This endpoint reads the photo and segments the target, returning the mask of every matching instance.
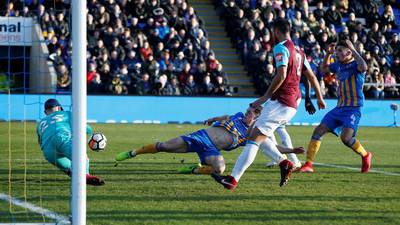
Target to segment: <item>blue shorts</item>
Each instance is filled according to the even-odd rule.
[[[321,123],[326,125],[335,135],[339,136],[343,128],[351,128],[355,131],[354,132],[353,136],[355,136],[357,132],[358,128],[359,120],[360,122],[361,114],[360,107],[335,107],[335,108],[328,112],[324,117],[321,122]]]
[[[187,135],[181,137],[183,140],[187,145],[187,152],[196,152],[198,155],[202,164],[206,164],[205,161],[206,157],[211,156],[216,156],[221,155],[218,149],[214,144],[204,129],[197,131]]]

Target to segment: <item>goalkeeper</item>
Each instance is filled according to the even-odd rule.
[[[71,112],[64,111],[59,102],[55,99],[48,99],[45,103],[45,112],[46,116],[38,122],[36,130],[38,137],[38,141],[45,158],[49,162],[54,165],[69,176],[71,176],[72,142],[72,137]],[[95,186],[104,185],[104,181],[100,178],[89,174],[89,161],[87,158],[86,165],[86,180],[87,184]],[[86,133],[91,134],[92,132],[91,128],[88,124]]]
[[[261,110],[262,109],[250,109],[244,115],[241,111],[232,116],[223,116],[211,118],[205,121],[205,124],[209,125],[209,128],[199,130],[190,134],[174,138],[166,142],[158,142],[154,144],[147,145],[135,150],[123,152],[119,153],[116,157],[116,161],[122,161],[136,156],[142,154],[156,153],[160,152],[177,153],[181,153],[196,152],[200,158],[201,164],[183,167],[178,170],[181,173],[208,174],[215,172],[221,174],[225,171],[225,164],[224,159],[220,153],[220,150],[230,151],[246,144],[249,127],[253,125]],[[271,154],[292,153],[304,153],[304,149],[300,147],[292,149],[278,146],[279,152],[273,153]]]

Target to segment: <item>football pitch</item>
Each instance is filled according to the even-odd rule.
[[[209,176],[180,174],[176,172],[179,167],[197,162],[197,154],[168,154],[142,155],[122,163],[114,168],[114,157],[119,152],[150,143],[166,140],[204,127],[199,125],[144,125],[122,124],[93,124],[93,130],[103,132],[109,141],[105,152],[87,152],[91,162],[91,173],[105,179],[107,185],[99,187],[87,186],[87,224],[265,224],[359,224],[400,224],[400,128],[383,128],[361,127],[357,135],[364,146],[374,154],[372,169],[381,173],[361,174],[358,169],[361,163],[360,157],[347,148],[334,135],[327,135],[324,139],[320,151],[317,156],[317,162],[327,164],[334,167],[316,166],[315,174],[301,174],[295,173],[287,186],[279,187],[279,168],[266,169],[265,164],[270,161],[260,151],[255,162],[244,175],[235,191],[225,190]],[[48,210],[66,217],[69,213],[70,179],[45,161],[37,143],[34,123],[14,122],[10,123],[0,122],[0,194],[9,194],[23,201]],[[12,204],[0,199],[0,223],[21,222],[54,222],[54,220]],[[295,146],[307,146],[313,127],[289,126],[288,130]],[[223,152],[227,165],[226,173],[230,172],[241,149],[230,152]],[[9,127],[11,132],[11,146],[9,146]],[[10,158],[9,147],[11,147],[11,163]],[[305,156],[301,155],[301,160],[305,160]],[[343,166],[347,168],[339,168],[335,166]]]

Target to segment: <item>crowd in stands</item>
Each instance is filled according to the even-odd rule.
[[[230,95],[226,77],[219,62],[210,48],[210,43],[207,39],[207,33],[203,27],[203,23],[186,0],[87,0],[87,81],[89,93],[152,95]],[[6,4],[2,6],[1,16],[28,16],[35,17],[40,25],[45,40],[49,50],[50,58],[54,63],[58,77],[58,91],[69,91],[71,87],[71,21],[70,0],[11,0]]]
[[[275,43],[271,30],[271,22],[276,18],[285,18],[290,21],[292,40],[305,51],[307,58],[319,80],[326,97],[337,97],[337,81],[335,75],[323,74],[319,67],[325,54],[326,47],[332,42],[336,42],[340,39],[350,39],[366,61],[369,69],[366,74],[366,84],[364,90],[365,95],[370,98],[399,97],[399,91],[395,84],[400,84],[400,9],[400,1],[346,0],[316,1],[310,0],[213,0],[220,15],[226,22],[226,31],[240,54],[241,59],[253,81],[258,94],[263,94],[271,82],[274,71],[272,50]]]

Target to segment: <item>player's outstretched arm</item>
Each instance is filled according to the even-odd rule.
[[[213,117],[208,119],[204,121],[204,125],[206,125],[210,126],[213,122],[220,121],[224,121],[229,119],[229,115],[223,115],[225,116]]]

